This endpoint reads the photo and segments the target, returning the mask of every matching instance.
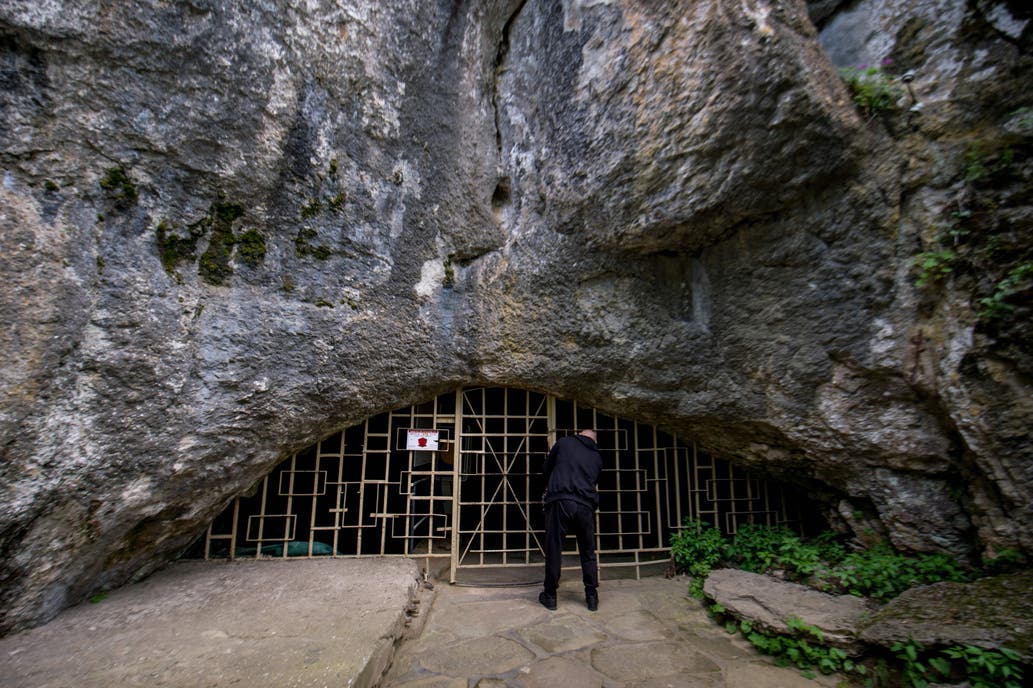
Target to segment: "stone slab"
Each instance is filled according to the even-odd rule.
[[[562,615],[543,624],[529,626],[518,631],[521,638],[549,654],[554,654],[572,651],[598,644],[608,638],[607,634],[595,628],[587,626],[577,618],[569,615]]]
[[[720,667],[704,655],[681,643],[667,642],[650,642],[648,643],[630,643],[599,648],[592,651],[592,665],[599,672],[616,681],[627,682],[642,679],[649,679],[680,674],[706,674],[720,671]]]
[[[140,583],[117,589],[100,602],[71,608],[46,625],[0,640],[0,672],[5,688],[109,688],[117,685],[179,687],[246,685],[252,688],[299,688],[331,685],[372,686],[381,678],[403,633],[418,591],[417,568],[412,561],[399,558],[226,562],[179,562]]]
[[[986,648],[1009,647],[1017,652],[1026,663],[1033,661],[1033,597],[1029,594],[1033,587],[1033,570],[988,578],[969,583],[939,583],[910,589],[885,605],[861,628],[860,637],[866,642],[887,647],[910,637],[928,647],[942,647],[957,644],[969,644]]]
[[[806,586],[780,580],[770,576],[732,569],[720,569],[711,572],[704,585],[704,593],[734,616],[751,621],[759,630],[778,633],[791,633],[786,621],[791,617],[798,617],[805,623],[820,628],[827,644],[857,653],[863,646],[857,639],[858,625],[871,613],[864,599],[848,595],[831,595],[814,590]]]
[[[526,674],[517,677],[516,682],[521,688],[553,688],[560,686],[567,688],[602,688],[605,678],[584,663],[564,657],[550,657],[532,666]]]
[[[606,627],[612,636],[630,641],[664,640],[667,636],[667,629],[658,619],[649,612],[641,611],[636,611],[608,620]]]
[[[453,645],[429,650],[421,657],[419,664],[422,669],[438,674],[460,677],[488,676],[507,673],[534,659],[534,654],[518,643],[510,639],[496,636],[471,639]]]
[[[834,678],[820,675],[813,679],[809,679],[793,669],[782,668],[759,662],[757,663],[742,663],[731,666],[725,673],[725,688],[815,688],[815,686],[834,686],[841,685]]]

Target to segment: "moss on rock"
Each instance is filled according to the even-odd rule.
[[[100,187],[106,191],[109,198],[114,202],[116,206],[125,209],[136,203],[139,196],[135,185],[123,166],[119,165],[108,169],[99,183]]]
[[[196,224],[203,230],[210,232],[209,246],[201,257],[198,268],[198,273],[202,280],[213,285],[224,285],[232,274],[233,270],[229,263],[235,239],[232,229],[232,223],[244,214],[243,207],[238,204],[218,202],[212,204],[208,214]]]
[[[264,236],[257,230],[252,228],[245,231],[240,236],[236,238],[240,260],[250,267],[256,267],[262,263],[266,254],[267,249]]]
[[[160,260],[166,272],[172,276],[176,276],[176,269],[179,263],[185,261],[191,261],[196,258],[196,245],[202,235],[197,225],[193,225],[189,228],[187,236],[178,235],[172,223],[167,220],[161,220],[155,230]]]

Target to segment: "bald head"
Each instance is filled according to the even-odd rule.
[[[597,435],[595,431],[590,429],[582,429],[578,434],[586,437],[590,439],[597,444]]]

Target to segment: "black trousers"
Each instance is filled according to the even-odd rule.
[[[592,508],[572,500],[559,500],[547,504],[545,510],[546,531],[545,542],[545,555],[546,559],[544,589],[547,594],[555,594],[558,587],[561,571],[563,540],[568,533],[573,533],[576,537],[586,594],[594,594],[598,586],[598,568],[595,547],[595,516]]]

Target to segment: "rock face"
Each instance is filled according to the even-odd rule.
[[[1030,151],[1030,16],[1017,2],[974,2],[943,13],[939,3],[872,0],[819,7],[820,33],[801,1],[696,2],[497,0],[291,3],[285,0],[104,3],[10,0],[0,7],[0,160],[0,314],[7,325],[0,334],[0,632],[40,622],[92,591],[148,574],[179,553],[212,516],[289,452],[354,421],[467,383],[532,387],[663,425],[723,456],[809,486],[840,528],[884,532],[900,547],[960,553],[1033,548],[1030,352],[1020,270],[1006,318],[982,318],[978,307],[1021,262],[987,270],[976,256],[930,290],[914,287],[914,254],[938,249],[936,230],[961,206],[1028,250]],[[899,111],[878,117],[860,113],[834,70],[844,60],[886,58],[916,73]]]
[[[982,579],[970,584],[954,583],[941,583],[910,589],[891,601],[859,626],[860,636],[867,643],[889,647],[898,642],[906,642],[909,637],[929,648],[966,644],[991,649],[1006,647],[1017,651],[1025,664],[1033,660],[1033,605],[1028,592],[1033,584],[1033,572],[1018,573]]]
[[[732,569],[718,569],[709,574],[704,584],[705,594],[737,618],[750,621],[758,630],[768,633],[787,635],[794,634],[787,622],[789,618],[796,617],[806,624],[820,629],[827,645],[840,648],[859,655],[864,645],[858,640],[858,630],[871,612],[862,598],[849,595],[833,595],[817,591],[804,585],[783,581],[770,576]]]

